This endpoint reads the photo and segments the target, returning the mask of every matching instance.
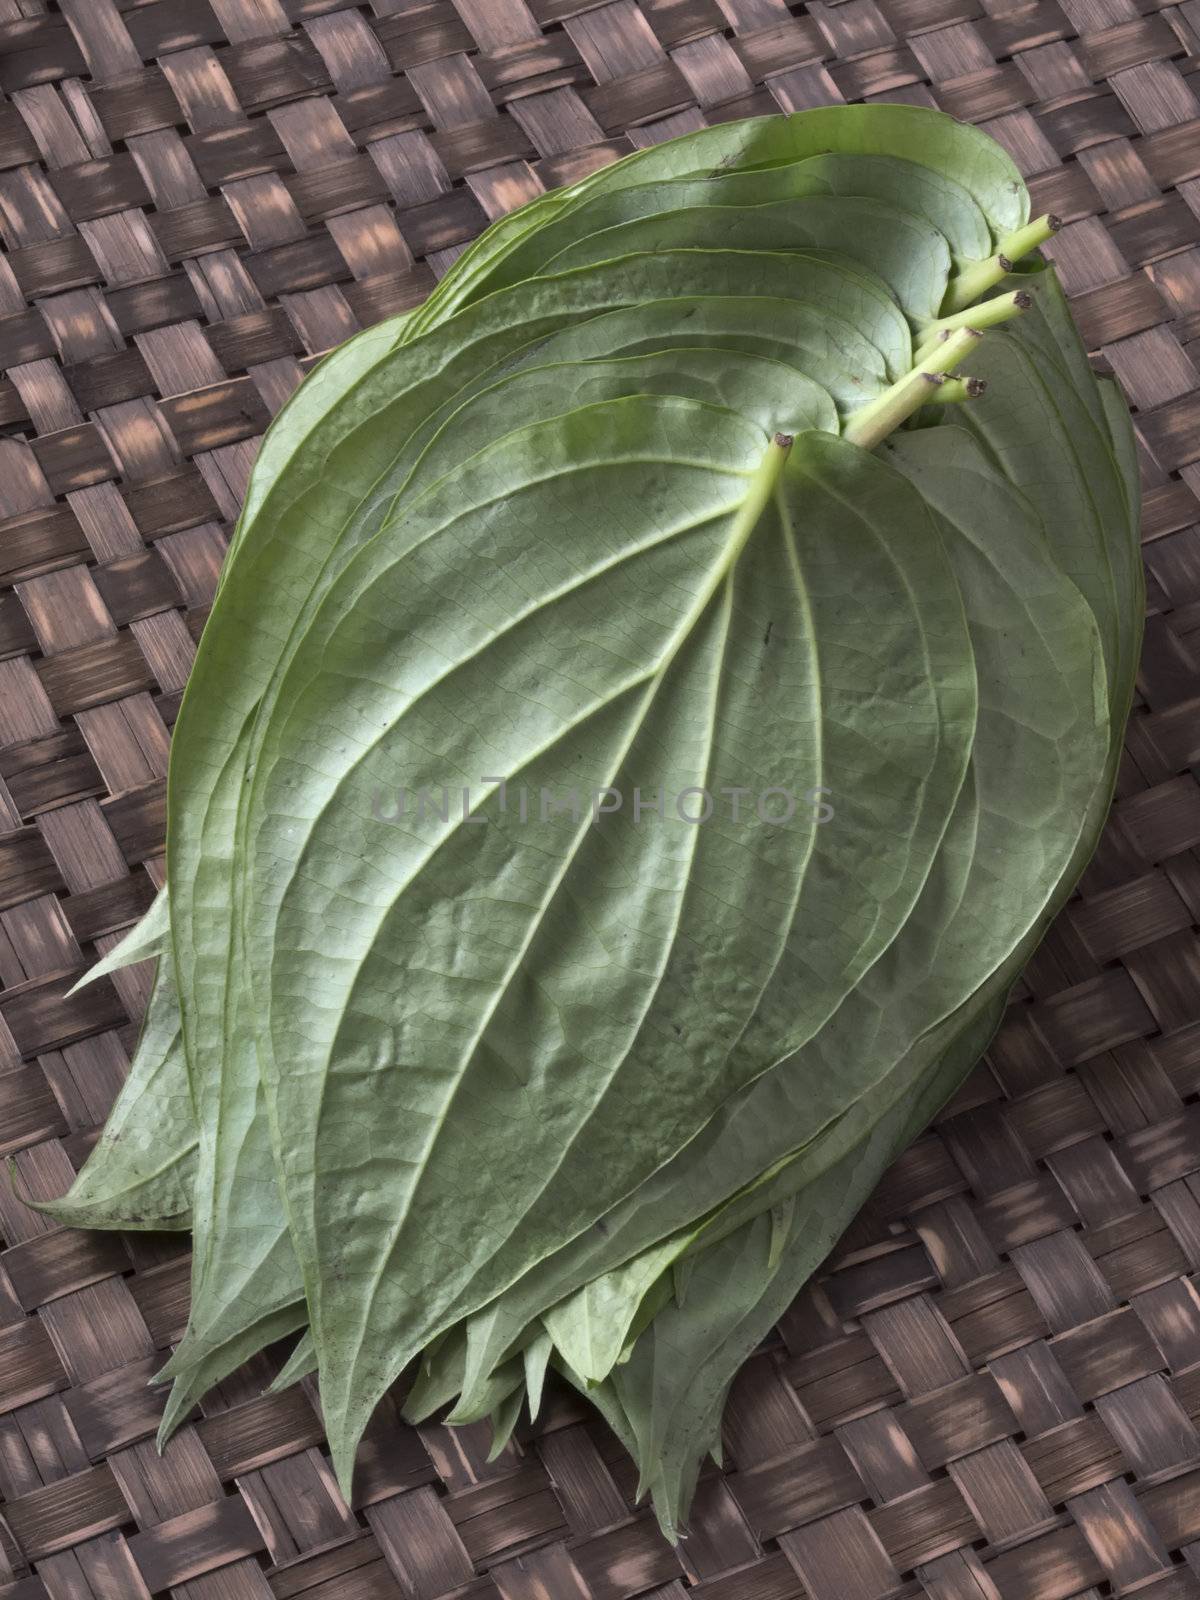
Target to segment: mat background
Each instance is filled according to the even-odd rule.
[[[266,1357],[227,1381],[160,1459],[151,1444],[160,1400],[145,1384],[186,1321],[188,1261],[180,1240],[60,1231],[0,1191],[0,1600],[793,1600],[1060,1600],[1137,1593],[1141,1600],[1200,1600],[1200,785],[1200,99],[1200,1],[996,0],[370,0],[0,0],[0,797],[0,1145],[34,1194],[58,1195],[82,1160],[122,1078],[147,989],[140,969],[67,998],[76,976],[145,907],[161,879],[168,736],[260,434],[314,358],[363,326],[419,303],[441,271],[490,219],[629,150],[718,120],[855,99],[908,100],[981,123],[1029,177],[1035,205],[1067,220],[1051,248],[1089,346],[1116,371],[1134,407],[1146,496],[1147,642],[1114,815],[1082,889],[1027,972],[998,1043],[950,1108],[893,1168],[828,1265],[738,1380],[726,1422],[726,1469],[705,1474],[688,1542],[673,1552],[632,1504],[629,1463],[583,1405],[558,1393],[543,1421],[487,1466],[487,1429],[408,1428],[389,1403],[371,1431],[352,1511],[335,1490],[310,1392],[262,1398]]]

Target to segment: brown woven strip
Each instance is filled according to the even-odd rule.
[[[1195,0],[602,0],[0,0],[0,994],[0,1143],[29,1192],[57,1195],[83,1160],[122,1078],[147,988],[138,968],[70,997],[73,978],[141,913],[161,879],[168,736],[260,433],[316,356],[365,324],[412,307],[486,221],[629,150],[716,120],[866,97],[931,104],[988,126],[1066,225],[1052,247],[1082,329],[1135,404],[1145,487],[1150,623],[1113,821],[1084,885],[1028,971],[997,1045],[938,1123],[899,1160],[831,1260],[737,1382],[726,1423],[726,1468],[704,1476],[688,1541],[672,1552],[632,1501],[631,1466],[583,1405],[559,1392],[541,1425],[487,1465],[487,1428],[406,1427],[389,1401],[369,1432],[355,1510],[336,1491],[311,1394],[261,1395],[274,1368],[264,1357],[226,1382],[160,1460],[150,1443],[163,1400],[145,1384],[186,1321],[188,1262],[179,1240],[57,1230],[0,1188],[0,1600],[633,1600],[1064,1600],[1135,1592],[1145,1600],[1200,1600],[1200,785],[1200,371],[1200,11]]]

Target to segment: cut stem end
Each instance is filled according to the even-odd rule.
[[[985,260],[967,263],[950,281],[943,304],[944,312],[953,314],[971,305],[1003,280],[1013,269],[1015,264],[1048,240],[1062,225],[1060,219],[1050,214],[1046,214],[1001,238],[996,255]]]
[[[918,363],[930,354],[957,328],[970,327],[981,330],[1003,324],[1027,311],[1033,303],[1030,295],[1025,289],[1001,295],[942,318],[925,329],[923,340],[916,353]]]
[[[937,394],[930,397],[940,404],[964,403],[980,398],[987,390],[987,380],[975,377],[956,377],[948,379]]]
[[[930,399],[941,399],[947,376],[979,343],[983,335],[974,327],[962,327],[949,332],[947,337],[935,341],[932,351],[917,362],[913,370],[894,384],[880,397],[853,414],[845,425],[843,437],[867,450],[873,449]]]

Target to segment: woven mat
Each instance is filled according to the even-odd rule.
[[[140,972],[67,998],[78,972],[140,913],[161,878],[168,735],[260,433],[316,355],[372,321],[412,306],[487,220],[630,149],[720,119],[859,98],[907,99],[984,123],[1029,174],[1036,206],[1067,218],[1052,248],[1088,342],[1116,370],[1139,414],[1150,603],[1145,656],[1115,814],[1083,888],[1030,968],[997,1046],[938,1124],[897,1163],[830,1263],[739,1379],[727,1417],[726,1465],[704,1477],[688,1542],[673,1552],[632,1502],[629,1464],[585,1407],[559,1393],[543,1423],[487,1466],[487,1430],[404,1426],[389,1403],[371,1430],[353,1510],[337,1494],[310,1392],[260,1397],[274,1366],[265,1357],[223,1385],[160,1460],[151,1442],[160,1400],[145,1384],[186,1322],[188,1260],[177,1239],[82,1234],[49,1227],[0,1184],[0,1600],[633,1600],[1059,1600],[1136,1593],[1144,1600],[1200,1600],[1200,793],[1200,528],[1200,283],[1200,3],[1147,0],[608,0],[0,0],[0,602],[0,1140],[33,1193],[59,1194],[83,1158],[123,1075],[146,990]]]

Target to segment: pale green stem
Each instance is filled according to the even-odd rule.
[[[987,383],[984,379],[964,376],[945,378],[940,385],[931,385],[926,400],[941,404],[961,403],[978,398],[986,391]]]
[[[754,528],[766,505],[770,501],[794,443],[794,435],[778,432],[773,437],[761,462],[753,475],[747,496],[735,522],[730,551],[726,563],[726,570],[730,569]]]
[[[998,253],[1012,262],[1020,260],[1044,243],[1063,226],[1059,217],[1047,213],[1001,238],[998,247]]]
[[[1012,293],[996,297],[961,312],[939,319],[924,330],[924,336],[915,358],[918,362],[933,351],[945,334],[966,326],[982,330],[1005,323],[1029,309],[1033,298],[1023,289]]]
[[[975,328],[961,328],[940,341],[934,351],[918,363],[911,372],[896,382],[881,396],[851,415],[843,430],[843,437],[867,450],[872,449],[910,417],[928,399],[937,397],[941,386],[939,380],[960,363],[962,359],[978,346],[982,336]]]
[[[1005,236],[1001,241],[998,252],[985,260],[970,262],[950,280],[943,303],[943,313],[952,314],[968,307],[997,285],[1012,271],[1014,264],[1050,238],[1061,226],[1059,219],[1047,214]]]

